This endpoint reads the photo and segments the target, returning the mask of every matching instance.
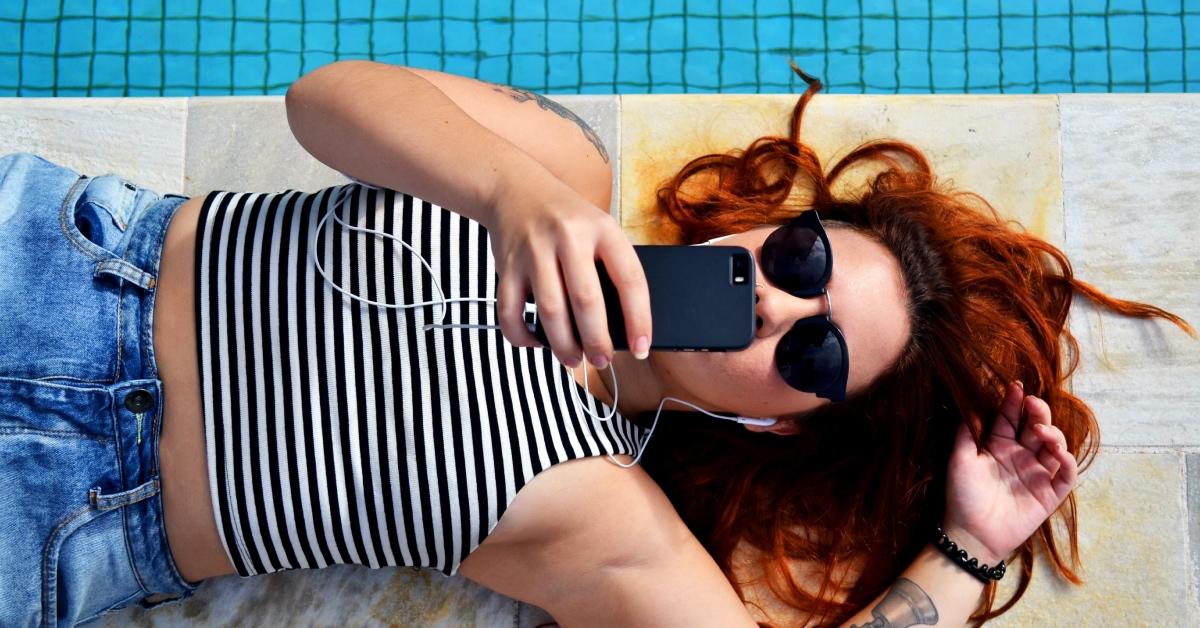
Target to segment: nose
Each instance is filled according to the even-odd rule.
[[[804,298],[798,297],[766,283],[755,286],[757,337],[769,337],[791,328],[796,321],[808,317],[822,315],[827,312],[826,299],[823,295]]]

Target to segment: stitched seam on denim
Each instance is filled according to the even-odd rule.
[[[122,517],[122,537],[125,543],[127,555],[132,572],[140,590],[144,595],[148,595],[152,592],[146,586],[138,568],[138,563],[133,552],[133,547],[129,537],[130,521],[129,509],[123,506],[119,510]],[[126,506],[136,503],[140,503],[145,500],[140,500],[137,502],[132,502]],[[150,496],[151,498],[157,491]]]
[[[114,381],[120,381],[123,368],[123,327],[122,323],[123,319],[124,291],[125,281],[119,278],[118,283],[117,314],[116,319],[116,370],[114,374]]]
[[[47,386],[71,390],[102,391],[106,390],[103,386],[99,386],[83,388],[59,384],[54,382],[35,380],[17,377],[5,376],[0,376],[0,383],[28,384],[32,382],[38,382],[38,387]]]
[[[49,558],[52,551],[52,547],[61,546],[60,532],[77,519],[91,511],[90,503],[73,512],[65,519],[53,528],[43,549],[42,566],[43,583],[42,588],[42,601],[41,624],[45,626],[50,624],[48,616],[53,614],[55,624],[57,624],[57,598],[54,604],[50,604],[50,582],[57,579],[57,560],[51,571],[49,564]],[[55,589],[55,599],[59,591]],[[57,548],[53,553],[57,556]]]
[[[33,428],[10,427],[0,426],[0,435],[8,435],[31,434],[43,435],[51,437],[66,437],[90,440],[105,444],[110,444],[114,441],[108,438],[90,435],[84,433],[67,430],[49,430]]]
[[[106,257],[88,248],[90,246],[100,249],[103,248],[90,242],[86,244],[79,239],[71,229],[68,223],[67,216],[67,210],[70,205],[76,189],[80,183],[88,180],[88,177],[82,175],[77,180],[68,193],[62,204],[60,211],[60,228],[74,246],[90,258],[98,262]]]
[[[136,601],[139,596],[144,596],[145,593],[144,588],[127,597],[87,617],[77,621],[75,625],[80,625],[96,619],[104,615],[109,612],[128,605]]]
[[[49,375],[51,376],[42,376],[33,378],[29,378],[29,381],[34,381],[48,383],[54,383],[59,380],[67,382],[87,383],[100,385],[108,383],[108,380],[98,379],[88,379],[69,376]],[[19,378],[8,378],[11,379],[21,379]]]

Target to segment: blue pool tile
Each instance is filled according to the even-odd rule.
[[[569,54],[551,54],[548,60],[548,71],[547,83],[550,89],[556,92],[562,90],[572,91],[580,81],[579,61],[577,52]]]
[[[26,22],[24,30],[24,50],[27,54],[31,52],[38,52],[52,54],[55,48],[56,34],[55,24],[42,22]],[[124,40],[122,36],[121,45],[123,50]]]
[[[1183,25],[1179,17],[1149,16],[1147,25],[1149,34],[1148,46],[1151,50],[1160,49],[1181,50],[1183,46]],[[1200,39],[1200,34],[1197,34],[1197,39]]]
[[[1006,17],[1001,19],[1000,25],[1002,29],[1003,39],[1002,45],[1006,48],[1023,47],[1032,47],[1034,43],[1033,31],[1034,27],[1034,22],[1032,18],[1024,17]]]
[[[984,91],[998,91],[1000,83],[999,67],[1000,63],[1000,56],[998,52],[975,50],[968,50],[968,62],[971,68],[969,76],[969,89]]]
[[[195,22],[190,20],[167,19],[164,23],[164,41],[166,45],[166,50],[171,52],[194,51],[198,45],[198,28]],[[172,79],[174,73],[169,73],[168,80]]]
[[[454,74],[458,74],[468,76],[475,76],[478,66],[478,60],[474,54],[453,53],[449,53],[442,57],[443,64],[442,71]]]
[[[869,89],[880,90],[892,90],[898,87],[896,76],[896,55],[890,50],[866,54],[863,61],[864,69],[863,81]]]
[[[935,18],[951,18],[960,20],[964,14],[965,8],[962,3],[956,2],[930,2],[930,15]]]
[[[237,21],[233,23],[233,49],[238,52],[259,51],[265,50],[266,26],[264,22]]]
[[[649,31],[651,50],[656,51],[662,51],[667,50],[671,51],[682,50],[684,45],[683,32],[684,19],[681,15],[674,17],[662,17],[656,18],[650,27]]]
[[[726,17],[720,22],[722,40],[726,49],[735,48],[743,50],[753,50],[758,44],[755,35],[755,29],[754,20],[740,17]]]
[[[1003,91],[1008,92],[1014,91],[1021,92],[1031,91],[1035,85],[1036,79],[1034,60],[1034,54],[1032,50],[1018,50],[1006,49],[1001,54],[1002,65],[1001,69],[1003,73],[1002,78]]]
[[[369,23],[363,22],[339,22],[337,26],[337,41],[339,55],[351,56],[368,57],[370,53],[370,38],[371,28]]]
[[[20,24],[13,22],[6,22],[0,21],[0,54],[11,53],[16,53],[21,49],[20,38]],[[79,49],[90,50],[90,44],[86,45],[81,44]]]
[[[864,20],[862,29],[864,46],[870,49],[894,48],[897,40],[897,34],[896,23],[889,19],[869,18]]]
[[[1104,17],[1076,15],[1072,20],[1074,36],[1074,44],[1077,51],[1093,48],[1107,48],[1106,22]]]
[[[130,87],[136,86],[153,90],[156,95],[160,84],[160,75],[163,66],[157,54],[135,54],[128,57],[128,68],[130,80]]]
[[[998,10],[998,4],[996,0],[966,0],[966,15],[973,17],[984,16],[995,16],[999,15]]]
[[[410,51],[421,52],[440,52],[442,48],[442,41],[441,34],[437,28],[435,22],[425,21],[415,23],[411,22],[407,23],[406,38]]]
[[[898,55],[900,70],[900,91],[906,91],[926,93],[930,91],[931,75],[925,51],[907,51],[901,50]]]
[[[1183,73],[1182,58],[1179,51],[1168,51],[1164,52],[1148,52],[1149,59],[1148,68],[1149,80],[1154,91],[1175,91],[1182,90]]]
[[[164,70],[168,86],[184,86],[189,85],[193,86],[197,84],[197,76],[196,59],[194,55],[166,54],[164,58]]]
[[[221,52],[228,53],[232,37],[232,22],[227,20],[201,20],[199,31],[199,51],[204,52]]]
[[[1069,13],[1071,9],[1073,0],[1039,0],[1034,4],[1040,16],[1056,15],[1061,16]]]
[[[582,36],[576,23],[551,23],[549,32],[548,49],[551,55],[568,53],[577,55],[582,43]]]
[[[930,22],[923,20],[903,20],[899,22],[897,34],[898,46],[901,51],[923,50],[927,48],[930,32]],[[885,45],[882,41],[878,47],[890,47],[894,45],[891,41]]]
[[[685,46],[690,49],[702,47],[716,47],[718,40],[717,19],[690,15],[685,18]]]
[[[585,19],[594,19],[611,20],[614,16],[615,4],[609,0],[583,0],[582,9],[582,13]],[[504,14],[508,14],[508,2],[503,2],[503,10]]]
[[[60,88],[88,88],[88,67],[91,60],[87,57],[59,57],[56,63],[58,75],[58,83]],[[157,74],[154,79],[157,80]]]
[[[829,86],[830,91],[845,91],[849,88],[857,89],[862,83],[862,78],[859,72],[859,60],[857,55],[837,50],[830,52],[827,56],[827,67],[826,76],[821,78],[825,84]]]
[[[1070,46],[1070,19],[1066,17],[1041,17],[1037,23],[1036,45],[1044,50],[1048,47],[1062,47],[1066,48]]]
[[[1134,86],[1143,89],[1147,79],[1144,64],[1144,52],[1138,51],[1112,50],[1111,54],[1112,60],[1112,76],[1114,83],[1130,86]]]
[[[720,61],[719,53],[715,51],[692,50],[685,57],[684,77],[686,84],[691,88],[712,90],[717,88],[719,84],[717,75]]]
[[[583,28],[583,45],[582,52],[605,51],[612,51],[616,37],[616,31],[614,23],[610,21],[585,21]]]
[[[761,17],[758,22],[758,31],[757,48],[761,51],[777,51],[784,50],[790,47],[789,39],[791,24],[787,16]]]
[[[934,90],[940,92],[960,92],[965,89],[966,81],[966,71],[965,67],[966,55],[964,51],[955,51],[953,52],[935,52],[931,54],[932,76]]]
[[[1072,7],[1075,15],[1104,15],[1108,4],[1110,0],[1074,0]]]
[[[270,56],[270,65],[267,76],[267,81],[269,88],[280,88],[285,89],[301,75],[300,53],[275,53]]]
[[[799,16],[793,19],[793,36],[792,47],[804,51],[823,51],[826,44],[823,23],[820,19]]]
[[[108,54],[95,54],[92,67],[96,85],[122,85],[126,82],[125,69],[125,60],[124,55]],[[30,67],[26,65],[24,69],[27,73]]]
[[[1070,91],[1071,54],[1069,50],[1044,48],[1039,51],[1037,66],[1037,79],[1041,92],[1053,92]]]
[[[288,23],[284,22],[276,22],[269,24],[268,31],[271,51],[286,51],[299,52],[301,48],[301,28],[299,24]]]
[[[164,43],[162,37],[164,30],[162,21],[151,22],[147,21],[133,21],[129,26],[129,50],[134,53],[141,52],[157,52],[162,49]]]
[[[300,20],[305,17],[300,3],[296,2],[281,2],[278,0],[265,0],[266,6],[265,11],[269,13],[271,20]]]
[[[615,56],[608,52],[589,52],[585,51],[581,55],[581,59],[583,79],[584,84],[593,86],[604,85],[614,87],[615,69]],[[615,91],[615,88],[608,91]]]
[[[1122,48],[1143,49],[1146,45],[1144,34],[1145,24],[1143,16],[1139,15],[1111,15],[1109,19],[1109,43],[1112,48]]]
[[[476,49],[477,30],[474,23],[469,22],[447,21],[443,26],[445,49],[448,54],[456,54],[473,53]]]
[[[1076,84],[1082,84],[1099,85],[1105,88],[1109,82],[1108,65],[1108,55],[1106,50],[1092,51],[1077,50],[1075,56],[1075,78]]]
[[[743,52],[726,50],[720,62],[721,78],[721,88],[730,88],[739,93],[754,92],[758,74],[755,55],[748,52]]]
[[[723,5],[722,0],[689,0],[686,11],[690,14],[715,16],[719,14]],[[633,2],[638,0],[625,0]],[[724,3],[728,5],[733,3]]]
[[[228,18],[232,17],[233,11],[233,4],[232,0],[199,0],[198,9],[199,15],[210,18]],[[122,3],[99,3],[97,9],[98,15],[101,6],[105,5],[109,5],[115,8]],[[123,10],[123,6],[119,7]]]
[[[540,55],[514,54],[511,59],[511,64],[513,77],[512,83],[523,88],[538,91],[544,90],[545,83],[546,67],[544,58]]]
[[[496,56],[505,55],[511,52],[509,45],[509,39],[512,35],[513,25],[509,23],[504,24],[493,22],[483,22],[478,25],[480,36],[481,46],[480,51],[483,56]],[[413,47],[410,43],[407,48],[412,49]]]
[[[968,50],[999,50],[1000,46],[998,19],[969,19],[966,26],[967,44]]]
[[[512,6],[513,14],[513,19],[517,21],[530,21],[535,20],[539,21],[544,20],[547,16],[546,7],[543,3],[530,0],[514,2]]]
[[[626,51],[639,50],[646,50],[649,37],[650,22],[646,21],[641,22],[617,22],[618,44],[618,49]]]
[[[827,45],[831,50],[850,51],[856,50],[860,43],[860,33],[857,18],[853,20],[843,19],[830,19],[828,26],[828,40]]]
[[[681,87],[683,82],[682,65],[683,53],[676,51],[650,53],[650,70],[651,82],[657,85],[663,85],[672,84]]]
[[[649,83],[649,76],[647,66],[647,59],[644,55],[632,53],[618,53],[616,60],[617,66],[618,81],[624,84],[647,86]]]
[[[261,90],[265,81],[266,65],[264,57],[260,54],[235,54],[233,60],[233,74],[235,87],[246,88],[253,88],[257,90]]]

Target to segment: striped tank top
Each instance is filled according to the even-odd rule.
[[[454,575],[463,559],[489,535],[519,490],[540,472],[559,462],[589,456],[636,452],[645,431],[620,415],[600,421],[611,409],[586,392],[547,349],[514,347],[495,329],[423,329],[426,322],[498,324],[494,303],[451,302],[443,322],[439,305],[409,309],[372,306],[342,295],[315,273],[314,256],[318,256],[329,278],[356,295],[388,303],[412,303],[438,299],[432,278],[417,257],[389,239],[357,233],[328,220],[316,241],[317,221],[330,211],[350,225],[383,230],[409,243],[433,266],[445,297],[495,297],[496,273],[487,231],[478,222],[409,195],[352,184],[307,193],[291,190],[273,194],[212,192],[203,201],[196,241],[196,315],[210,491],[222,543],[241,576],[343,563],[371,566],[405,565]]]

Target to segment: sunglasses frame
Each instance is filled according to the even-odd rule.
[[[765,264],[761,275],[780,289],[794,296],[805,298],[824,295],[827,303],[827,310],[825,314],[808,317],[796,321],[790,330],[784,334],[776,350],[776,367],[785,381],[794,388],[803,392],[809,392],[834,402],[845,401],[849,363],[848,349],[842,330],[832,321],[832,307],[827,285],[832,273],[832,252],[826,232],[815,210],[809,210],[802,213],[771,233],[763,245],[764,250],[780,230],[799,228],[808,229],[817,235],[825,248],[826,256],[826,263],[821,276],[811,287],[795,289],[779,284],[770,275]],[[805,390],[794,385],[783,372],[778,352],[790,334],[796,333],[798,329],[806,326],[817,326],[833,333],[838,342],[841,354],[841,367],[833,380],[829,385],[816,390]]]

